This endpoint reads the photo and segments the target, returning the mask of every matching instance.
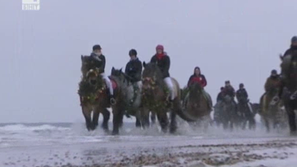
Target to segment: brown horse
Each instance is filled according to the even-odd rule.
[[[183,101],[183,106],[186,112],[190,115],[200,120],[199,121],[198,123],[203,122],[204,129],[206,130],[211,120],[211,115],[210,117],[211,109],[209,103],[210,103],[209,100],[212,100],[207,96],[209,96],[204,90],[199,83],[194,83],[189,86],[187,95],[186,95],[184,100]]]
[[[170,125],[170,132],[173,133],[177,130],[176,119],[176,113],[183,119],[189,121],[197,121],[182,111],[180,100],[181,95],[180,88],[178,82],[173,78],[171,78],[173,83],[176,96],[171,104],[167,103],[168,92],[162,77],[162,74],[158,66],[154,63],[147,63],[149,64],[143,63],[144,69],[142,76],[143,81],[142,94],[142,103],[144,110],[142,111],[142,115],[144,126],[148,126],[149,114],[148,110],[156,113],[158,119],[163,132],[167,132],[169,123]],[[167,116],[167,112],[170,112],[170,124]]]
[[[281,65],[282,73],[282,79],[281,91],[284,90],[283,93],[282,99],[284,103],[285,109],[287,112],[289,125],[291,134],[292,134],[296,135],[297,131],[296,124],[296,117],[295,110],[297,110],[297,52],[295,51],[290,55],[284,56],[286,57],[281,57],[282,61]]]
[[[108,95],[103,81],[101,77],[102,76],[98,76],[98,71],[91,69],[90,69],[84,76],[79,84],[79,88],[78,93],[80,97],[80,103],[85,120],[86,126],[88,130],[93,130],[97,128],[99,116],[100,112],[103,116],[103,119],[102,128],[107,131],[108,131],[108,123],[110,115],[109,110],[108,112],[107,107],[109,107],[109,102],[107,99]],[[93,114],[93,119],[92,116],[92,112]]]
[[[259,114],[264,122],[267,132],[270,132],[271,124],[274,130],[275,129],[277,128],[277,116],[280,111],[281,113],[281,105],[280,101],[275,101],[274,99],[278,94],[278,88],[274,88],[262,95],[262,96],[260,99],[260,105],[261,107],[259,111]]]

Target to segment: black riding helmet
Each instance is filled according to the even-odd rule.
[[[242,84],[241,82],[239,85],[240,88],[243,88],[244,86],[243,82]]]
[[[293,36],[291,39],[291,43],[293,43],[297,42],[297,36]]]
[[[271,71],[271,74],[277,74],[277,69],[276,71],[275,69]]]
[[[133,56],[133,55],[137,56],[137,51],[135,49],[131,49],[129,52],[129,56]]]
[[[93,51],[96,50],[101,50],[102,49],[100,45],[96,44],[98,45],[94,45],[93,47]]]

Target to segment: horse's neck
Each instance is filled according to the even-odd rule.
[[[201,96],[203,96],[202,93],[202,91],[197,89],[193,89],[195,90],[190,90],[189,93],[189,98],[200,99]]]

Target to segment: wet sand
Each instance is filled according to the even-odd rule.
[[[290,159],[297,156],[297,138],[286,137],[280,138],[273,138],[221,139],[207,139],[183,136],[177,137],[164,136],[164,138],[148,139],[129,141],[125,140],[120,137],[113,137],[107,142],[97,142],[81,144],[64,145],[60,144],[55,144],[38,146],[26,147],[1,148],[0,155],[0,164],[4,167],[34,167],[38,166],[43,167],[56,167],[60,166],[69,167],[125,167],[143,166],[150,167],[156,166],[165,167],[185,166],[194,167],[201,167],[229,165],[235,166],[244,163],[247,167],[250,163],[258,161],[262,163],[262,167],[265,167],[265,161],[277,160],[277,164],[283,162],[283,160]]]

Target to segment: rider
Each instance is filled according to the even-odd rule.
[[[291,52],[297,51],[297,36],[293,36],[291,39],[291,45],[289,49],[288,48],[284,54],[284,57],[288,55],[291,55],[293,53]]]
[[[140,60],[139,60],[137,56],[137,51],[134,49],[132,49],[129,51],[130,61],[126,64],[125,73],[128,77],[133,86],[134,90],[134,91],[133,99],[131,99],[130,104],[131,106],[136,99],[137,93],[136,89],[137,90],[140,90],[142,82],[141,82],[142,64]]]
[[[236,107],[236,103],[234,99],[235,95],[235,90],[231,84],[229,80],[227,81],[225,81],[225,85],[223,93],[223,96],[225,96],[229,95],[232,99],[232,100]]]
[[[220,90],[219,94],[217,96],[217,103],[221,102],[223,99],[223,97],[224,87],[221,87]]]
[[[281,79],[277,72],[277,70],[273,69],[271,72],[271,74],[267,79],[265,83],[264,89],[265,87],[265,92],[263,96],[261,97],[266,99],[266,96],[269,92],[274,91],[276,92],[274,93],[277,93],[275,97],[274,96],[272,100],[275,102],[278,102],[280,100],[281,90],[279,89],[281,85],[280,86],[281,82]],[[265,103],[264,106],[264,110],[267,110],[269,105],[269,103]]]
[[[278,74],[277,73],[277,69],[276,71],[275,69],[271,71],[271,74],[269,78],[267,78],[265,85],[265,91],[266,93],[274,89],[277,89],[279,86],[280,82],[280,78]]]
[[[152,57],[150,62],[152,63],[156,63],[160,69],[162,73],[163,80],[164,80],[170,92],[170,99],[167,100],[170,102],[172,102],[173,101],[175,97],[175,93],[174,93],[172,80],[171,80],[169,72],[170,64],[170,58],[164,50],[164,49],[163,45],[157,45],[156,50],[156,54]]]
[[[224,96],[228,95],[233,98],[235,97],[235,90],[231,84],[230,81],[225,81],[225,85],[223,93]]]
[[[238,91],[237,89],[236,96],[238,102],[243,102],[244,103],[248,101],[248,94],[245,88],[244,89],[244,85],[245,84],[241,83],[240,82],[239,89]]]
[[[188,81],[188,88],[191,84],[195,83],[199,83],[203,88],[207,85],[207,81],[204,75],[200,73],[202,72],[201,71],[199,67],[195,67],[194,70],[194,74],[190,76],[189,80]]]
[[[110,102],[112,105],[115,104],[114,94],[113,91],[112,84],[108,76],[106,76],[104,72],[105,68],[106,62],[105,56],[102,54],[102,50],[101,46],[97,44],[93,46],[93,52],[91,53],[91,57],[95,62],[96,68],[100,69],[99,70],[100,75],[102,76],[105,81],[107,86],[109,90],[110,96]]]
[[[188,84],[188,88],[191,84],[196,83],[200,84],[203,89],[207,84],[207,81],[204,75],[200,73],[202,72],[201,71],[199,67],[195,67],[194,70],[194,74],[190,76],[189,81],[188,79],[188,83],[187,86]],[[208,102],[209,107],[211,110],[212,106],[212,102],[211,98],[209,94],[205,92],[204,88],[203,90],[203,94],[204,92],[203,96],[204,95]]]

